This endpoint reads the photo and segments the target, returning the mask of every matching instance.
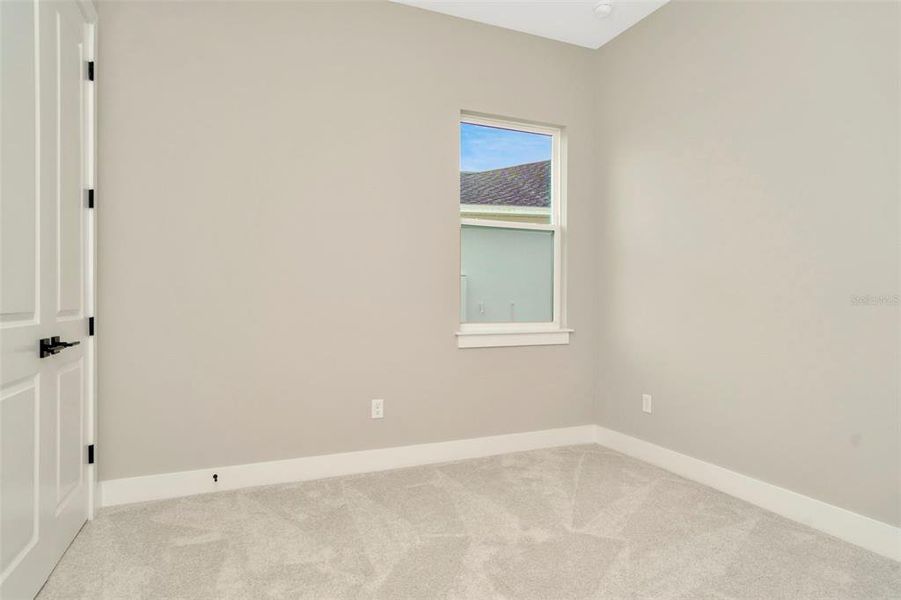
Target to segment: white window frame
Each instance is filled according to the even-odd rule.
[[[566,179],[565,140],[563,128],[502,118],[490,117],[462,112],[458,122],[547,135],[552,137],[551,184],[551,207],[550,224],[542,224],[500,221],[495,219],[460,218],[460,226],[475,226],[499,229],[516,229],[553,232],[554,244],[553,321],[546,322],[460,323],[456,335],[458,348],[472,348],[568,344],[573,330],[566,327],[565,308],[565,262],[564,258],[566,223]]]

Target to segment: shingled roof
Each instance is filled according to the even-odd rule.
[[[461,204],[536,207],[550,207],[551,167],[550,161],[542,161],[481,172],[460,172],[461,193],[460,198]]]

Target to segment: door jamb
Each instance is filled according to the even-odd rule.
[[[94,81],[83,80],[83,155],[85,159],[83,178],[85,189],[93,189],[97,198],[97,91],[95,75]],[[97,318],[97,260],[98,256],[96,202],[92,208],[85,207],[85,280],[86,331],[88,318]],[[96,335],[86,338],[85,350],[87,375],[87,408],[84,422],[86,446],[95,445],[97,440],[97,399],[98,379]],[[84,35],[84,60],[96,63],[97,53],[97,29],[98,15],[92,0],[76,0],[86,23]],[[93,520],[102,503],[96,461],[92,464],[86,464],[88,505],[86,518]],[[84,459],[87,463],[87,446]]]

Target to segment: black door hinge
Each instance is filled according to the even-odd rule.
[[[86,199],[87,207],[90,208],[94,208],[95,204],[94,195],[94,190],[89,188],[86,192],[87,200]]]
[[[89,336],[94,336],[95,334],[95,318],[93,317],[88,318]]]
[[[87,464],[95,464],[95,448],[94,444],[90,444],[87,448]]]
[[[87,64],[87,79],[90,81],[94,81],[94,61],[88,61]]]

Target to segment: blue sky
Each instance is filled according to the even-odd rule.
[[[552,136],[508,130],[465,123],[460,123],[460,171],[483,171],[551,159],[552,149]]]

